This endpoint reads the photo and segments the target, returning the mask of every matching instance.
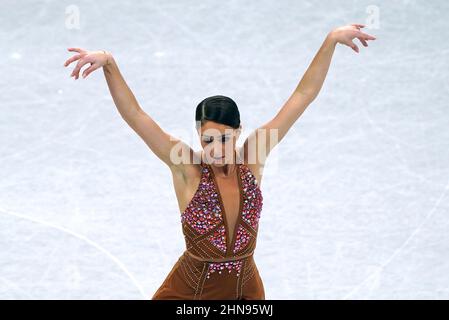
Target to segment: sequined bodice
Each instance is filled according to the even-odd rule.
[[[262,193],[254,176],[248,166],[242,163],[237,165],[237,170],[240,193],[240,208],[233,234],[233,239],[228,239],[229,227],[223,203],[211,165],[201,162],[202,171],[200,183],[194,195],[185,210],[181,215],[181,220],[187,251],[206,260],[233,257],[233,258],[253,253],[256,245],[258,226],[263,203]]]

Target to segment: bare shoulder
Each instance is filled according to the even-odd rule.
[[[173,175],[174,179],[181,179],[185,185],[191,184],[193,180],[198,180],[200,176],[201,172],[201,151],[194,151],[193,149],[189,149],[189,154],[183,159],[182,163],[170,166],[170,169]]]
[[[191,161],[184,165],[185,169],[185,173],[187,178],[194,179],[199,178],[201,174],[201,155],[202,151],[200,150],[198,151],[192,151],[192,154]]]
[[[253,158],[249,156],[248,149],[246,144],[244,144],[244,145],[238,148],[237,151],[239,158],[242,159],[241,162],[250,169],[251,172],[255,177],[257,181],[256,181],[259,187],[261,187],[263,169],[263,165],[264,164],[259,161],[254,161],[254,159]]]
[[[180,213],[184,212],[188,204],[194,195],[197,189],[201,179],[201,161],[199,161],[201,158],[201,152],[191,150],[189,156],[189,160],[185,159],[181,164],[170,166],[172,173],[174,186],[178,202]]]

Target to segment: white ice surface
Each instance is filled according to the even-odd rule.
[[[198,151],[199,145],[194,129],[194,108],[205,97],[217,94],[229,95],[239,105],[244,129],[239,145],[250,131],[273,117],[294,89],[330,29],[349,23],[367,23],[367,7],[375,5],[379,10],[379,27],[365,30],[379,38],[366,49],[358,42],[360,54],[339,44],[322,91],[271,154],[262,182],[264,202],[255,257],[268,299],[449,299],[449,89],[449,1],[168,1],[0,1],[0,299],[150,299],[184,249],[179,213],[169,170],[119,116],[110,95],[101,69],[86,78],[74,81],[62,63],[72,55],[65,48],[107,49],[113,53],[124,77],[144,110],[169,132],[182,138]],[[70,29],[66,9],[73,4],[80,12],[80,29]]]

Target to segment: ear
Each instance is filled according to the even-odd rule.
[[[236,139],[238,139],[242,131],[242,126],[240,123],[239,129],[238,127],[237,132]]]

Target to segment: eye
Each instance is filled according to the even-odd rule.
[[[223,136],[221,141],[224,142],[228,141],[229,139],[229,137],[227,136]]]
[[[207,138],[203,138],[203,142],[207,143],[211,143],[213,140],[213,138],[209,138],[211,137]]]

